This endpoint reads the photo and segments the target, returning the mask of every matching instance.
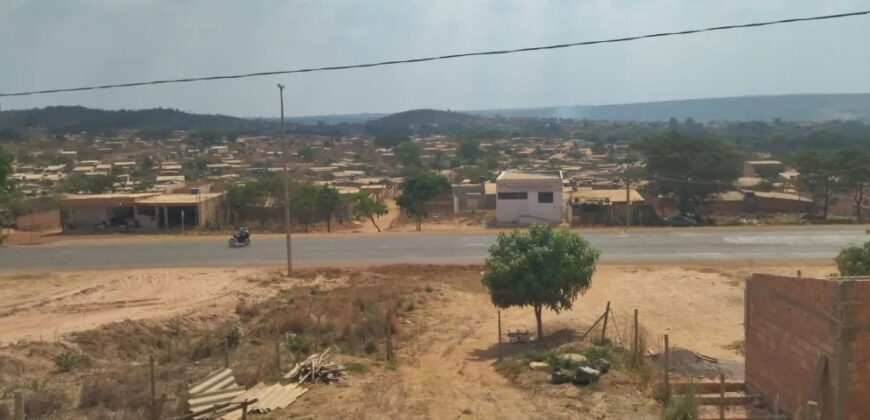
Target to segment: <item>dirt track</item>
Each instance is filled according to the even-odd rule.
[[[422,287],[434,286],[431,296],[402,326],[396,344],[399,360],[397,370],[381,369],[346,385],[319,388],[292,406],[292,413],[301,414],[315,410],[325,418],[576,418],[578,412],[589,414],[589,418],[656,418],[656,404],[626,387],[626,394],[593,392],[578,399],[576,388],[546,388],[547,396],[517,386],[495,371],[492,365],[496,352],[496,312],[479,284],[479,268],[444,266],[395,266],[383,268],[399,278],[413,279]],[[268,282],[277,272],[264,269],[155,269],[0,276],[0,339],[5,344],[22,340],[63,340],[65,334],[125,319],[167,319],[190,313],[218,319],[234,316],[234,307],[241,296],[252,302],[272,296],[295,282]],[[545,334],[556,340],[564,333],[575,334],[593,323],[609,300],[616,315],[609,328],[614,332],[627,333],[631,310],[638,307],[645,330],[655,338],[667,331],[673,344],[715,357],[739,361],[743,358],[730,346],[743,338],[742,279],[752,271],[790,274],[800,268],[805,275],[826,275],[833,270],[828,266],[770,266],[749,268],[732,265],[717,266],[675,266],[601,265],[588,292],[576,301],[574,310],[558,313],[544,312]],[[531,309],[513,308],[502,312],[504,326],[515,324],[535,325]],[[349,271],[333,270],[329,275],[345,276]],[[319,280],[306,279],[307,286]]]

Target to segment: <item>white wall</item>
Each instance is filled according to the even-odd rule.
[[[564,203],[561,182],[554,183],[552,182],[534,186],[504,185],[497,184],[498,193],[509,192],[527,192],[526,200],[496,199],[496,217],[498,223],[507,224],[518,224],[525,225],[533,223],[562,223],[564,212],[563,213]],[[553,192],[553,203],[538,203],[538,192]]]

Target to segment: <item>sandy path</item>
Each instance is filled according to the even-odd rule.
[[[0,344],[21,340],[56,340],[69,332],[89,329],[107,323],[130,319],[165,319],[195,311],[200,315],[219,313],[230,314],[241,296],[255,299],[275,293],[250,280],[268,276],[270,272],[260,269],[153,269],[149,270],[97,271],[57,274],[18,275],[0,277]]]

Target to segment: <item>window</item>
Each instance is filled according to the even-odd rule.
[[[538,195],[538,203],[553,203],[554,199],[553,192],[539,192]]]
[[[512,192],[510,193],[498,193],[496,197],[500,200],[525,200],[529,197],[527,192]]]

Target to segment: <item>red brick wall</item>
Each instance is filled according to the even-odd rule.
[[[58,209],[46,211],[16,217],[16,223],[17,229],[23,231],[43,231],[60,229],[60,214]]]
[[[823,420],[835,418],[837,401],[835,391],[839,381],[842,391],[843,419],[870,419],[870,351],[870,329],[862,330],[853,327],[870,323],[870,281],[865,280],[841,282],[836,279],[801,278],[754,274],[747,283],[746,298],[746,383],[750,391],[760,393],[771,405],[777,400],[780,408],[793,415],[807,403],[820,354],[826,356],[829,362],[823,381],[819,401]],[[845,322],[844,339],[839,339],[839,317]],[[846,303],[839,309],[840,294]],[[843,350],[838,352],[838,343],[843,343]]]

